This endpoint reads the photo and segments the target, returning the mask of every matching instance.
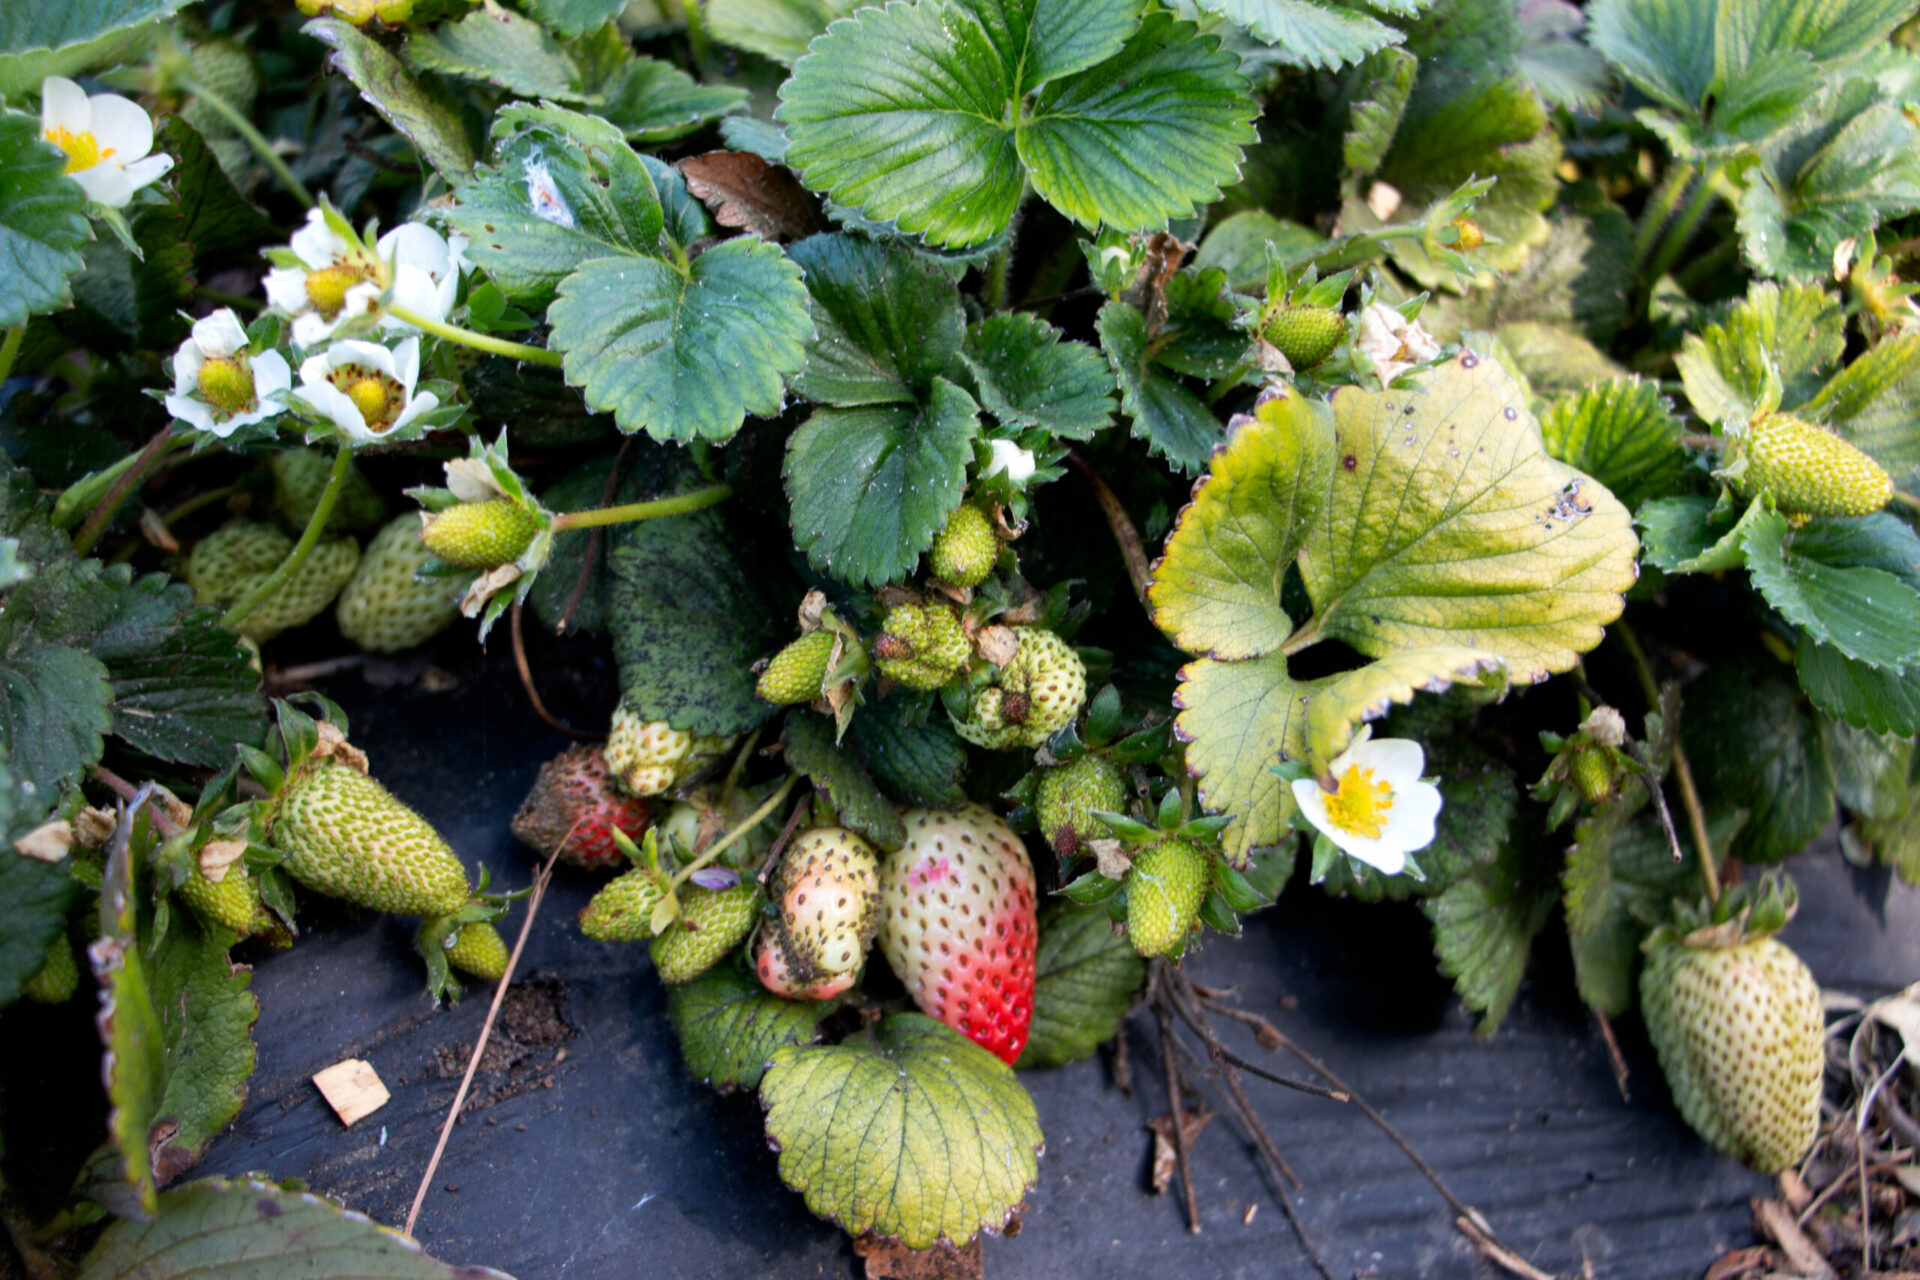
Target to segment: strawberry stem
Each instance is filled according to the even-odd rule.
[[[610,525],[693,512],[719,503],[732,495],[731,485],[722,483],[671,497],[558,515],[551,526],[555,532]]]
[[[284,561],[267,577],[233,604],[220,619],[220,626],[232,629],[254,612],[292,577],[304,563],[318,542],[344,486],[352,461],[352,450],[344,445],[337,450],[327,485],[321,492],[308,522],[299,539]]]
[[[757,826],[779,807],[801,776],[796,774],[790,776],[780,788],[737,826],[723,835],[673,877],[671,887],[676,890],[697,872],[713,862],[720,853]]]
[[[291,170],[269,141],[262,135],[247,116],[214,91],[196,80],[189,79],[182,87],[195,98],[217,114],[246,141],[285,189],[307,208],[313,208],[316,202],[310,191]]]
[[[544,348],[513,342],[436,320],[398,305],[389,305],[385,310],[392,318],[411,325],[437,337],[487,353],[553,367],[561,367],[564,361],[560,353]]]
[[[25,335],[26,325],[22,323],[7,330],[4,339],[0,341],[0,383],[4,383],[9,376]]]

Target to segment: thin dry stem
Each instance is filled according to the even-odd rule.
[[[1170,1018],[1163,1005],[1156,1003],[1155,1010],[1161,1037],[1165,1084],[1170,1103],[1170,1129],[1179,1173],[1182,1183],[1190,1234],[1200,1234],[1201,1226],[1182,1116],[1181,1082],[1174,1054],[1174,1037]]]
[[[523,636],[523,604],[515,603],[510,610],[510,637],[517,670],[532,708],[537,716],[550,727],[578,739],[590,739],[596,736],[576,729],[554,717],[546,708],[535,683],[527,656]]]
[[[1130,581],[1141,604],[1146,607],[1149,573],[1149,560],[1138,532],[1121,502],[1090,462],[1076,451],[1070,451],[1066,459],[1088,482],[1116,541]]]

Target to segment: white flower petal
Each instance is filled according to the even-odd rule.
[[[147,186],[163,177],[172,169],[174,161],[172,156],[163,153],[158,155],[152,155],[126,166],[124,171],[133,189],[138,190]]]
[[[1024,484],[1036,470],[1034,455],[1014,442],[1002,439],[989,440],[990,461],[983,473],[983,477],[991,477],[1004,471],[1012,483],[1017,486]]]
[[[309,209],[306,224],[294,232],[290,238],[290,247],[303,263],[315,270],[329,266],[348,249],[347,242],[327,225],[324,211],[318,208]]]
[[[135,102],[115,94],[98,94],[90,97],[91,129],[104,161],[123,168],[147,156],[152,149],[153,129],[151,118]]]
[[[309,311],[295,316],[292,328],[292,339],[295,345],[304,349],[318,347],[330,337],[336,326],[317,313]]]
[[[172,394],[165,397],[164,402],[166,409],[173,418],[193,428],[223,437],[231,432],[233,426],[226,424],[215,424],[210,408],[206,403],[183,394]]]
[[[442,288],[425,269],[411,264],[403,264],[395,267],[390,305],[402,308],[431,320],[444,321],[450,309],[452,278],[448,276],[446,295],[443,300]],[[383,320],[382,327],[416,333],[416,327],[390,316]]]
[[[292,394],[323,414],[348,438],[358,441],[369,441],[375,438],[357,407],[345,394],[328,382],[321,380],[296,389]],[[306,371],[303,365],[303,378]]]
[[[268,351],[252,357],[251,366],[254,375],[256,396],[263,405],[271,399],[278,403],[291,386],[292,380],[291,371],[285,358],[276,351]]]
[[[365,282],[350,287],[345,294],[341,309],[334,323],[335,327],[346,320],[372,314],[379,309],[382,290],[377,283]]]
[[[472,264],[466,256],[466,251],[471,243],[470,238],[457,231],[448,235],[447,242],[449,257],[457,275],[463,278],[472,268]]]
[[[410,398],[418,380],[419,368],[419,338],[411,337],[399,344],[389,355],[386,371],[399,382]]]
[[[1443,799],[1436,785],[1417,781],[1395,790],[1393,807],[1389,812],[1380,839],[1383,845],[1390,844],[1410,853],[1424,848],[1431,844],[1436,836],[1438,816],[1443,806]]]
[[[1390,876],[1404,871],[1408,854],[1432,844],[1443,799],[1436,785],[1419,780],[1425,754],[1419,743],[1402,739],[1371,740],[1364,734],[1330,764],[1329,771],[1338,783],[1344,784],[1351,769],[1370,773],[1365,785],[1382,786],[1387,790],[1387,805],[1378,813],[1379,833],[1373,836],[1343,828],[1334,821],[1327,806],[1328,793],[1313,779],[1296,780],[1289,787],[1304,817],[1337,847],[1354,858]]]
[[[75,171],[67,175],[79,184],[90,199],[101,205],[116,208],[125,207],[132,199],[134,188],[124,171],[109,163],[102,163],[87,169]]]
[[[222,308],[195,322],[191,331],[191,340],[205,356],[215,358],[228,357],[248,346],[248,339],[245,329],[232,309]]]
[[[1352,766],[1372,771],[1379,780],[1396,787],[1419,780],[1424,768],[1424,751],[1419,743],[1408,739],[1389,738],[1355,742],[1331,764],[1330,771],[1336,778]]]
[[[400,225],[380,238],[377,247],[379,256],[396,268],[404,265],[419,268],[436,279],[452,271],[452,262],[447,243],[437,232],[421,223],[410,222]]]
[[[306,271],[298,268],[282,268],[276,267],[269,270],[263,280],[264,288],[270,304],[277,309],[290,315],[294,315],[309,309],[311,305],[306,286]]]
[[[42,134],[51,134],[54,129],[62,129],[74,134],[89,132],[92,124],[90,103],[86,94],[77,83],[65,77],[49,76],[42,81]]]
[[[182,396],[190,394],[197,386],[199,372],[207,359],[191,335],[178,349],[173,358],[173,369],[175,381],[175,394]]]
[[[439,403],[437,395],[431,392],[423,392],[416,396],[411,396],[403,410],[396,418],[389,430],[396,431],[405,426],[415,418],[437,407]]]
[[[383,345],[361,340],[344,340],[331,346],[326,353],[329,369],[336,369],[351,365],[393,378],[411,389],[411,384],[396,371],[396,353]],[[416,353],[417,361],[417,340],[409,340]]]

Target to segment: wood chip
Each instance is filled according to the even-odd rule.
[[[1752,1203],[1757,1232],[1779,1246],[1795,1274],[1814,1280],[1835,1280],[1835,1273],[1820,1251],[1797,1224],[1791,1210],[1781,1201],[1756,1199]]]
[[[357,1059],[346,1059],[317,1073],[311,1079],[344,1125],[349,1126],[380,1109],[390,1100],[390,1094],[369,1062]]]

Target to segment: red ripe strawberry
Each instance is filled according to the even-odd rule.
[[[513,835],[546,857],[564,840],[559,859],[586,869],[620,869],[626,864],[612,837],[616,828],[637,842],[653,819],[649,802],[617,790],[600,745],[575,745],[542,766],[534,784],[512,822]]]
[[[1025,1047],[1033,1009],[1036,937],[1036,898],[1032,869],[1018,836],[988,809],[975,805],[948,811],[913,810],[903,815],[908,838],[881,868],[883,907],[878,938],[885,956],[922,1011],[961,1032],[1011,1064]]]

